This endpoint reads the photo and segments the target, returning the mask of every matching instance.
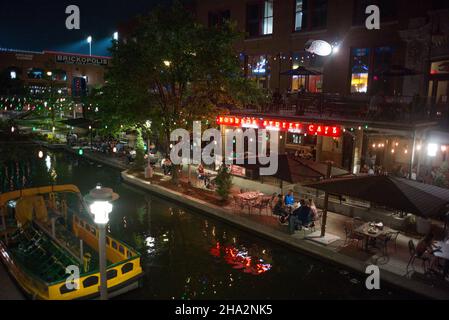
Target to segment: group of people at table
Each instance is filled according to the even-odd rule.
[[[318,218],[318,211],[312,199],[307,199],[309,200],[302,199],[298,202],[296,202],[293,194],[293,190],[289,190],[287,194],[284,197],[282,194],[278,194],[276,203],[273,209],[273,214],[280,216],[280,222],[284,224],[288,223],[290,233],[293,234],[297,230],[301,230],[302,228],[306,228],[313,227],[315,222]]]
[[[424,238],[420,240],[416,246],[415,252],[416,256],[423,260],[429,264],[439,262],[436,258],[443,257],[444,262],[442,268],[444,279],[449,275],[449,261],[447,255],[447,250],[445,250],[444,246],[447,246],[447,240],[442,242],[440,241],[435,241],[433,233],[429,232]]]

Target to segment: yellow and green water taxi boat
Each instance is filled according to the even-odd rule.
[[[99,296],[100,278],[98,260],[98,239],[99,233],[86,209],[86,205],[78,188],[73,185],[52,186],[26,189],[0,194],[0,258],[12,276],[28,296],[34,299],[54,300],[93,299]],[[143,274],[139,253],[127,245],[107,235],[106,240],[107,274],[107,283],[109,298],[138,287]]]

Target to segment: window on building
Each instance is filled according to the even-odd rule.
[[[249,37],[255,37],[263,35],[268,35],[273,33],[273,0],[268,0],[260,2],[254,3],[250,3],[247,5],[246,20],[246,30]]]
[[[228,21],[230,20],[230,10],[220,10],[222,11],[209,12],[209,27],[218,27],[223,25]]]
[[[269,56],[265,55],[258,55],[254,56],[246,56],[247,70],[247,77],[256,81],[260,87],[267,88],[269,87],[270,72],[271,73],[269,61]]]
[[[375,5],[379,7],[381,13],[380,18],[381,22],[386,22],[394,20],[397,18],[397,7],[396,0],[354,0],[354,8],[353,25],[365,25],[365,21],[368,16],[365,12],[367,7],[370,5]]]
[[[295,31],[300,31],[325,28],[327,25],[327,14],[328,0],[295,0]]]
[[[33,79],[42,79],[44,76],[44,71],[45,70],[36,68],[32,68],[28,70],[28,78]]]
[[[367,93],[368,89],[369,75],[369,62],[370,48],[353,48],[351,56],[351,93]]]
[[[273,0],[268,0],[264,2],[264,10],[263,29],[263,35],[268,35],[273,33]]]
[[[67,75],[66,71],[62,70],[56,70],[52,71],[52,80],[59,81],[67,81]]]
[[[322,28],[326,27],[327,23],[327,11],[328,1],[326,0],[314,0],[313,5],[311,9],[311,28]]]
[[[305,9],[304,7],[306,0],[296,0],[295,3],[295,31],[299,31],[303,29],[304,27],[304,23],[306,20],[305,21],[304,16]]]

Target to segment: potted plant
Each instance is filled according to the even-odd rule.
[[[232,177],[226,165],[222,164],[218,170],[218,174],[215,180],[216,186],[216,192],[220,197],[223,202],[225,202],[228,200],[232,185]]]

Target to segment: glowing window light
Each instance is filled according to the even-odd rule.
[[[427,147],[427,155],[431,157],[435,157],[437,155],[438,145],[434,143],[429,143]]]

